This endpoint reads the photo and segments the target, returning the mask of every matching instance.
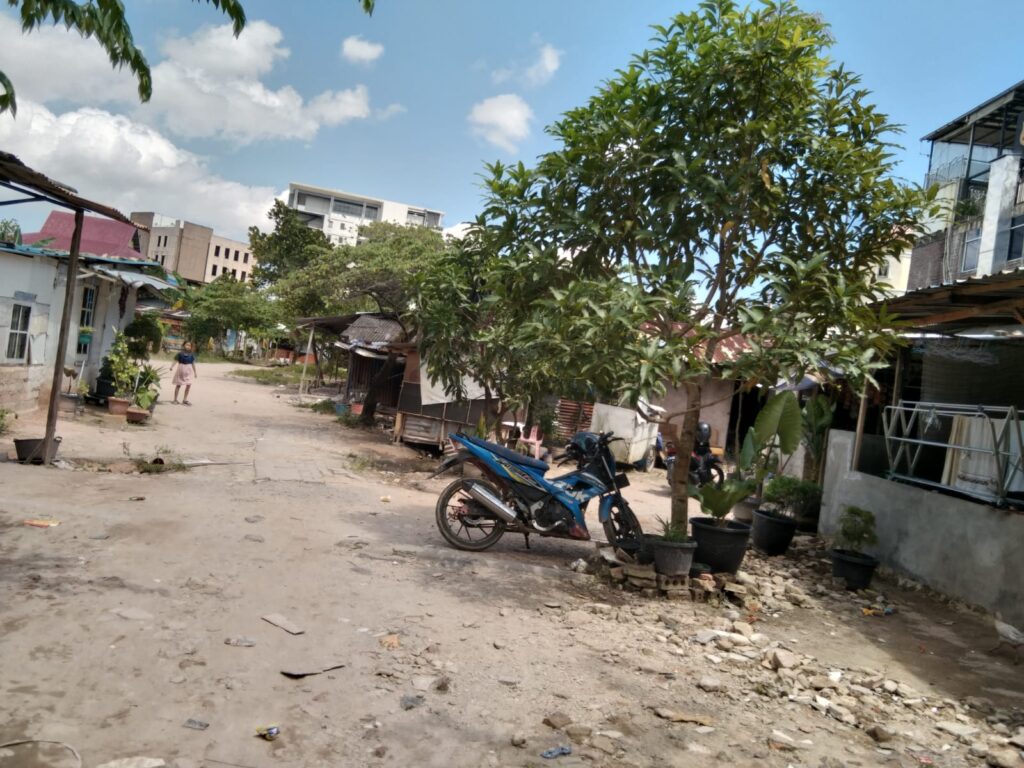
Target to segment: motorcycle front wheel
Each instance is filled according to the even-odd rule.
[[[609,511],[609,515],[603,524],[605,534],[609,543],[627,551],[638,548],[641,540],[642,530],[638,520],[625,500],[620,497],[614,500]]]
[[[723,486],[724,480],[725,479],[723,469],[720,465],[716,464],[710,467],[708,471],[708,481],[720,490]]]
[[[447,486],[439,497],[436,507],[436,524],[443,538],[452,546],[458,549],[470,551],[483,551],[494,545],[503,535],[506,528],[505,523],[484,510],[468,493],[470,482],[464,479],[457,479]],[[491,483],[481,480],[471,481],[500,498],[500,492]]]

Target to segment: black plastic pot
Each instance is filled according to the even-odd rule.
[[[661,541],[663,536],[655,534],[642,534],[639,538],[639,545],[636,551],[635,556],[638,564],[643,565],[648,565],[654,562],[654,547],[655,543]]]
[[[785,553],[789,546],[797,529],[797,521],[790,517],[775,513],[757,509],[753,514],[752,541],[754,547],[765,554],[771,556],[781,555]]]
[[[833,568],[833,575],[846,581],[847,589],[854,590],[866,589],[870,585],[874,572],[879,562],[872,557],[859,552],[841,549],[833,549],[831,553]]]
[[[17,455],[17,460],[22,463],[43,464],[43,446],[46,439],[15,439],[14,442]],[[55,437],[50,447],[49,460],[51,461],[55,458],[61,441],[61,437]]]
[[[745,555],[751,530],[751,526],[728,519],[724,526],[719,526],[713,517],[698,517],[690,520],[693,539],[697,542],[697,549],[694,555],[696,561],[707,565],[713,573],[735,573],[739,568]]]
[[[682,542],[666,541],[662,539],[653,543],[653,550],[655,570],[658,574],[673,577],[688,575],[694,558],[694,553],[697,547],[696,541],[691,540]]]

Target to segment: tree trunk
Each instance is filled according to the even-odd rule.
[[[703,387],[701,383],[687,382],[687,411],[684,415],[676,448],[676,458],[673,471],[671,491],[671,522],[678,527],[685,528],[688,522],[689,478],[689,467],[690,457],[695,447],[697,426],[700,419],[701,400]]]
[[[360,424],[364,426],[372,426],[379,401],[393,374],[397,360],[395,353],[389,353],[384,364],[371,381],[364,400],[362,413],[360,417]]]

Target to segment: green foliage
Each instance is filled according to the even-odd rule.
[[[250,244],[257,264],[253,272],[254,281],[261,285],[276,283],[290,274],[305,267],[333,250],[330,242],[322,231],[307,226],[298,213],[278,199],[268,213],[268,217],[273,223],[273,230],[265,234],[255,225],[249,229]]]
[[[798,446],[801,434],[801,417],[798,400],[794,392],[785,391],[772,394],[765,402],[755,420],[755,424],[747,431],[738,460],[738,468],[741,474],[754,481],[755,485],[760,485],[767,473],[774,471],[777,465],[776,450],[785,455],[791,455]]]
[[[325,399],[304,406],[316,413],[325,414],[335,414],[335,402],[329,399]]]
[[[135,359],[129,350],[126,334],[118,332],[105,360],[104,367],[113,383],[115,390],[115,395],[120,398],[132,398],[135,391],[136,379],[140,372],[140,367],[136,364]]]
[[[9,7],[18,8],[23,32],[27,33],[44,26],[61,24],[69,30],[75,30],[86,38],[95,38],[108,55],[112,67],[120,69],[125,66],[137,77],[139,101],[148,102],[152,94],[152,80],[149,65],[141,50],[135,45],[123,3],[117,0],[102,0],[86,2],[71,0],[6,0]],[[205,0],[231,19],[235,36],[239,35],[246,22],[244,10],[239,0]],[[13,83],[0,71],[0,113],[8,111],[16,115],[17,105]],[[367,0],[363,0],[364,10]]]
[[[285,316],[291,318],[353,313],[359,311],[375,311],[397,315],[405,322],[415,324],[417,314],[410,312],[416,275],[431,266],[444,252],[446,246],[441,234],[431,229],[378,222],[361,228],[359,245],[332,247],[328,243],[308,245],[304,250],[294,245],[292,252],[302,254],[302,264],[295,258],[290,269],[271,279],[274,293],[280,298]],[[289,213],[279,213],[275,232],[263,238],[279,237],[281,243],[293,239],[291,216],[295,213],[288,208]],[[299,226],[322,236],[318,231],[311,230],[300,222]],[[308,239],[303,234],[296,239]]]
[[[140,367],[134,394],[135,404],[142,408],[149,409],[159,396],[160,370],[151,365],[147,364]]]
[[[276,335],[277,308],[269,298],[250,283],[242,283],[228,276],[224,276],[190,294],[185,307],[192,313],[184,326],[185,334],[197,342],[196,347],[204,347],[209,339],[221,339],[229,329],[246,332],[255,337]]]
[[[361,428],[362,426],[360,415],[354,414],[350,412],[345,412],[338,415],[336,420],[343,426],[349,428]]]
[[[863,547],[877,544],[878,540],[875,530],[875,516],[871,511],[853,506],[848,506],[840,518],[839,525],[835,539],[837,546],[857,552],[861,552]]]
[[[822,490],[816,483],[779,474],[767,483],[763,496],[763,500],[780,506],[791,515],[798,519],[811,515],[820,506]]]
[[[128,350],[135,360],[141,361],[148,360],[152,351],[158,350],[163,336],[163,328],[159,321],[154,314],[149,313],[138,316],[124,328],[123,332],[128,341]]]
[[[658,517],[657,521],[662,531],[662,539],[667,542],[682,543],[690,540],[685,523],[682,525],[678,523]]]
[[[719,489],[714,483],[709,483],[699,488],[691,491],[692,496],[699,500],[702,510],[717,520],[719,524],[724,525],[726,517],[735,505],[749,496],[755,489],[755,484],[747,480],[727,479]]]
[[[0,219],[0,241],[18,244],[22,244],[22,234],[20,225],[16,219]],[[3,85],[3,76],[0,72],[0,85]]]
[[[823,464],[827,447],[827,436],[832,424],[835,408],[835,404],[831,403],[827,398],[819,394],[807,401],[801,413],[802,434],[801,441],[805,449],[807,468],[804,476],[815,479],[819,478],[821,468]]]
[[[0,435],[6,432],[8,428],[8,420],[13,413],[14,412],[1,408],[0,409]]]

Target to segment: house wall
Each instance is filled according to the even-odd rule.
[[[66,283],[65,266],[55,259],[0,253],[0,408],[17,412],[28,412],[46,405],[50,392]],[[112,345],[116,332],[130,322],[134,312],[136,290],[129,288],[125,296],[124,313],[120,309],[121,283],[90,277],[78,280],[65,353],[65,365],[82,371],[86,382],[94,383],[102,359]],[[29,352],[24,360],[7,360],[6,355],[14,304],[31,306]],[[93,319],[94,335],[86,355],[77,354],[77,342],[84,285],[90,285],[98,289]]]
[[[995,612],[1000,611],[1006,621],[1016,626],[1024,626],[1024,560],[1019,552],[1024,538],[1024,514],[1006,511],[917,487],[850,470],[854,436],[852,432],[834,430],[830,433],[819,532],[826,537],[834,536],[840,515],[847,506],[858,506],[874,512],[879,544],[867,550],[884,565],[914,578],[943,593]]]
[[[718,379],[705,379],[701,402],[707,403],[701,410],[701,420],[708,422],[712,429],[711,446],[725,448],[729,439],[728,430],[732,401],[731,396],[734,386],[734,382]],[[682,387],[669,387],[661,400],[655,400],[654,404],[664,408],[669,413],[685,410],[688,406],[688,399],[686,389]],[[671,422],[670,430],[663,429],[662,432],[670,431],[677,436],[681,422],[681,416]]]
[[[249,243],[226,238],[214,234],[210,239],[206,264],[205,282],[211,282],[226,273],[231,275],[231,270],[235,270],[235,278],[241,282],[250,282],[256,263],[255,258],[251,252]],[[237,252],[238,259],[234,260]]]
[[[907,281],[907,290],[915,290],[941,284],[943,280],[943,260],[946,242],[946,233],[931,237],[913,248],[909,261]]]
[[[58,280],[58,263],[55,259],[25,257],[12,254],[0,253],[0,408],[18,413],[34,410],[49,393],[52,370],[46,363],[53,358],[56,348],[56,340],[63,293],[62,287],[54,287]],[[29,344],[26,356],[21,360],[11,360],[6,357],[9,336],[15,304],[29,306],[31,310],[29,322]]]

